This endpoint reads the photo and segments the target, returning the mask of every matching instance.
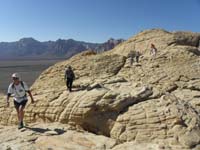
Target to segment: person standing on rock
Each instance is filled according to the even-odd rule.
[[[128,53],[128,57],[130,62],[130,65],[131,67],[134,61],[135,53],[135,51],[131,51]]]
[[[136,51],[135,54],[136,62],[139,63],[139,59],[140,55],[139,51]]]
[[[155,58],[157,53],[157,49],[154,44],[151,44],[151,49],[150,54],[151,54],[153,58]]]
[[[75,75],[71,67],[72,66],[68,66],[68,67],[65,72],[65,75],[66,85],[70,93],[72,90],[72,86],[74,78],[75,80]]]
[[[34,103],[34,100],[30,90],[25,82],[21,81],[20,75],[18,73],[14,73],[13,75],[12,73],[12,78],[13,82],[9,85],[7,95],[7,105],[9,108],[9,99],[12,95],[14,98],[14,105],[17,112],[18,120],[19,121],[18,128],[19,129],[23,128],[24,126],[23,120],[24,116],[24,109],[28,100],[26,92],[27,93],[28,93],[31,99],[31,103]]]

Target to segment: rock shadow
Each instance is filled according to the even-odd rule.
[[[58,135],[64,134],[66,131],[62,129],[54,129],[54,131],[58,133]]]
[[[52,131],[51,130],[47,128],[47,129],[40,128],[36,127],[31,127],[25,126],[25,128],[31,130],[35,132],[44,133],[48,131]]]
[[[57,128],[53,130],[51,130],[47,128],[43,129],[45,128],[33,127],[31,127],[25,126],[25,128],[33,131],[39,133],[44,133],[49,131],[53,131],[57,133],[56,135],[60,135],[65,133],[66,131],[62,129]]]

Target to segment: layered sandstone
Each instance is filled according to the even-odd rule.
[[[199,57],[200,53],[197,47],[199,44],[200,34],[196,33],[182,32],[168,32],[163,30],[155,29],[142,32],[119,45],[111,51],[98,54],[87,52],[81,53],[68,60],[58,63],[44,71],[36,81],[32,87],[36,103],[32,105],[28,105],[25,118],[26,122],[58,122],[80,128],[86,131],[105,136],[118,141],[112,149],[120,149],[122,145],[127,148],[140,143],[153,143],[152,147],[163,148],[186,149],[197,148],[200,143],[200,125],[199,110],[200,71],[199,67],[200,63]],[[69,93],[66,89],[64,78],[64,72],[67,65],[71,65],[76,75],[73,92]],[[0,122],[4,125],[16,123],[15,110],[1,107],[1,117]],[[131,65],[127,56],[131,50],[138,50],[142,55],[139,63],[134,63]],[[152,59],[150,52],[150,46],[151,42],[155,44],[158,50],[156,58]]]

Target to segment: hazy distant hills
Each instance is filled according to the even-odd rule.
[[[111,38],[107,42],[103,43],[92,43],[80,41],[78,41],[71,39],[66,40],[62,39],[59,39],[55,41],[50,41],[42,42],[38,41],[33,38],[23,38],[18,41],[14,42],[0,42],[0,57],[1,59],[12,58],[35,57],[41,57],[45,58],[58,57],[70,57],[75,54],[76,54],[85,50],[91,49],[97,51],[97,52],[101,51],[105,51],[113,48],[120,43],[124,41],[123,39],[116,40]]]

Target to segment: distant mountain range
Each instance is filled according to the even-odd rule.
[[[62,39],[58,39],[57,41],[50,41],[42,42],[38,41],[33,38],[23,38],[18,41],[14,42],[0,42],[0,58],[2,59],[15,58],[25,58],[29,57],[34,58],[47,58],[64,57],[68,58],[69,57],[80,52],[90,49],[98,52],[105,51],[109,50],[113,48],[117,45],[124,41],[125,40],[121,39],[116,40],[111,38],[107,42],[103,43],[92,43],[80,41],[78,41],[71,39],[66,40]]]

